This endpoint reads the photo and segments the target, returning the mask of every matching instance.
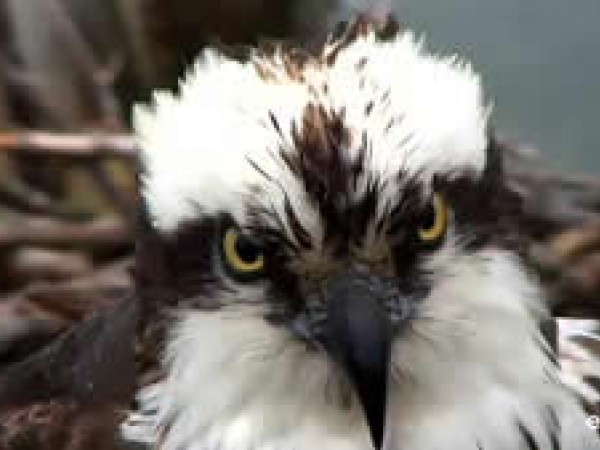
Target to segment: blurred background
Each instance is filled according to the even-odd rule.
[[[130,110],[134,102],[147,101],[152,88],[176,88],[178,78],[202,46],[215,42],[253,44],[264,38],[291,39],[313,48],[324,39],[332,25],[362,10],[379,20],[392,10],[401,23],[426,36],[429,48],[442,52],[456,52],[469,58],[484,75],[489,99],[495,103],[494,125],[506,148],[504,157],[512,186],[523,195],[526,217],[522,233],[527,242],[526,258],[545,286],[555,317],[585,319],[581,322],[563,322],[563,328],[599,353],[598,340],[585,331],[594,330],[600,311],[600,127],[597,123],[600,100],[600,1],[578,0],[568,3],[558,0],[381,0],[0,0],[0,369],[25,359],[58,334],[129,293],[135,192],[135,142],[130,133]]]

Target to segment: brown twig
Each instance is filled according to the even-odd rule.
[[[89,214],[74,210],[71,208],[55,201],[43,192],[33,189],[23,183],[17,182],[12,183],[6,182],[0,182],[0,203],[7,207],[27,213],[42,214],[65,220],[73,220],[78,221],[91,218]]]
[[[36,282],[26,286],[23,296],[44,310],[52,312],[68,320],[77,321],[101,308],[113,305],[131,291],[132,283],[129,273],[132,264],[129,257],[109,264],[87,275],[60,282]]]
[[[58,250],[33,247],[21,246],[9,254],[6,259],[6,273],[12,284],[17,283],[22,284],[33,281],[46,280],[66,280],[92,273],[94,269],[91,256],[82,251],[76,250],[74,251]]]
[[[18,64],[13,62],[4,54],[0,51],[0,75],[3,77],[6,84],[6,91],[16,93],[21,100],[25,102],[26,106],[37,120],[40,116],[49,119],[53,126],[57,126],[63,128],[67,128],[70,124],[70,114],[59,100],[48,94],[41,75],[32,73]]]
[[[6,87],[4,85],[2,72],[0,70],[0,128],[7,125],[10,120],[12,115],[7,101]]]
[[[143,1],[137,0],[117,0],[116,5],[120,12],[124,25],[124,30],[130,43],[131,52],[135,61],[135,70],[141,83],[145,87],[156,86],[158,78],[155,64],[147,37],[147,31],[142,20],[141,10],[143,7]]]
[[[98,132],[88,133],[58,133],[39,131],[25,131],[16,131],[0,132],[0,151],[16,151],[24,153],[32,153],[56,156],[81,157],[117,156],[131,158],[137,154],[137,147],[135,138],[129,134],[111,134]]]
[[[133,200],[126,196],[124,192],[117,187],[110,172],[100,159],[92,159],[86,167],[95,183],[99,189],[116,208],[124,219],[133,227],[137,217]]]
[[[66,10],[65,6],[56,0],[46,0],[44,3],[50,16],[59,31],[67,50],[71,55],[75,65],[84,76],[84,81],[90,84],[90,91],[95,94],[102,118],[105,123],[117,126],[123,123],[119,107],[119,103],[112,89],[112,85],[120,70],[122,58],[119,56],[115,57],[103,68],[95,58],[95,53],[89,45],[80,30]]]
[[[536,170],[512,170],[509,175],[516,180],[530,184],[536,183],[552,185],[556,189],[562,188],[580,190],[588,190],[600,192],[600,177],[592,175],[580,174],[571,174],[563,173],[547,170],[538,169]]]
[[[130,244],[132,240],[132,234],[130,228],[121,219],[109,218],[98,219],[82,224],[61,222],[53,219],[29,217],[11,224],[4,224],[0,226],[0,248],[10,246],[24,245],[46,247],[75,248],[86,248],[121,247]]]

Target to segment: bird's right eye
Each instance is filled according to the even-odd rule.
[[[418,231],[419,240],[426,244],[435,244],[441,241],[445,235],[448,226],[449,210],[448,206],[445,200],[441,195],[436,193],[433,198],[431,203],[423,219],[421,226]]]
[[[248,236],[243,235],[240,231],[235,228],[229,228],[223,233],[222,246],[223,259],[227,269],[235,276],[244,280],[248,280],[255,279],[263,274],[265,263],[265,257],[262,248]]]

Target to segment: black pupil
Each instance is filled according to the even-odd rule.
[[[422,229],[426,230],[430,230],[431,229],[435,226],[436,220],[436,211],[434,206],[432,202],[427,208],[424,213],[422,219]]]
[[[260,254],[260,250],[251,240],[240,235],[236,241],[235,248],[236,252],[242,261],[249,263],[255,262],[259,258]]]

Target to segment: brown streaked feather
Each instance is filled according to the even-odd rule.
[[[127,400],[134,385],[135,370],[134,341],[138,310],[137,301],[133,296],[124,300],[106,312],[99,313],[24,360],[5,369],[0,375],[0,408],[33,402],[41,402],[63,398],[73,400],[84,404]]]
[[[0,413],[0,450],[128,450],[125,446],[120,444],[116,436],[116,431],[119,423],[122,419],[121,415],[113,405],[85,407],[72,402],[52,402],[30,404],[25,407],[10,409]]]
[[[374,20],[363,13],[350,23],[341,22],[330,36],[325,46],[325,50],[322,56],[323,62],[330,66],[334,64],[340,52],[360,37],[366,35],[371,31],[375,31],[378,38],[384,40],[397,34],[399,28],[399,24],[392,15],[388,15],[382,20]]]
[[[344,126],[343,119],[340,115],[325,111],[323,107],[310,103],[305,108],[302,121],[303,125],[301,131],[294,127],[293,137],[299,158],[294,167],[301,173],[297,173],[305,180],[312,178],[331,194],[344,193],[347,189],[347,184],[350,166],[350,162],[345,154],[350,138],[348,131]]]
[[[117,427],[122,417],[121,411],[126,408],[133,398],[136,377],[134,346],[138,312],[138,304],[136,297],[129,297],[110,309],[94,316],[58,338],[26,359],[6,368],[0,376],[0,450],[39,450],[43,449],[62,450],[115,450],[121,447],[116,443]]]

